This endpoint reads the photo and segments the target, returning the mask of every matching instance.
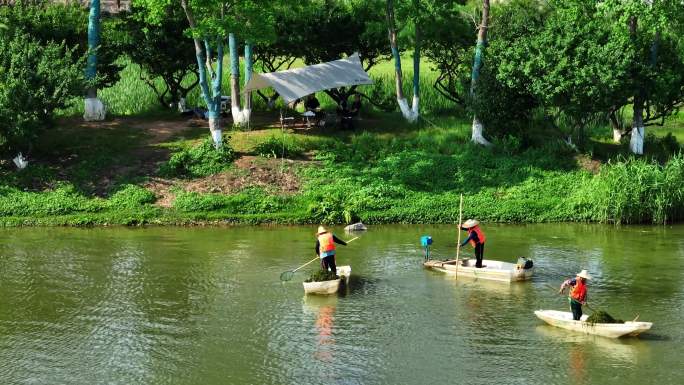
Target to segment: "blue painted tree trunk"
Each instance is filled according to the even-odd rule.
[[[245,69],[245,80],[244,78],[245,86],[249,82],[252,76],[253,68],[253,63],[252,44],[246,40],[245,45],[244,53]],[[251,99],[252,97],[251,92],[245,95],[245,110],[251,110],[251,104],[252,100]]]
[[[91,80],[96,79],[97,73],[97,58],[100,41],[100,0],[91,0],[88,24],[88,54],[85,72],[86,79]],[[97,97],[97,88],[94,84],[86,90],[86,97],[84,103],[84,120],[89,121],[100,121],[105,119],[105,108],[103,104]]]
[[[217,148],[222,145],[222,133],[220,121],[221,105],[221,91],[223,68],[223,62],[224,50],[222,38],[217,38],[217,63],[215,71],[211,71],[211,68],[207,68],[207,57],[211,58],[211,47],[209,41],[205,40],[204,43],[205,47],[204,51],[200,49],[196,49],[196,55],[199,73],[199,83],[202,95],[207,107],[207,117],[212,138]],[[211,72],[211,90],[209,83],[208,72]]]
[[[90,7],[88,30],[88,54],[86,70],[86,78],[90,80],[95,79],[97,74],[97,49],[100,43],[100,0],[91,0]],[[89,97],[97,97],[97,89],[93,87],[89,92]]]

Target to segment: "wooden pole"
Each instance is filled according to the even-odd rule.
[[[460,196],[459,210],[458,227],[457,245],[456,266],[456,275],[458,274],[458,270],[460,253],[460,249],[461,241],[460,243],[461,235],[462,211],[463,200],[463,196],[461,193]]]

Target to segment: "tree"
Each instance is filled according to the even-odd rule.
[[[90,10],[88,22],[88,56],[86,70],[86,78],[90,81],[95,81],[97,74],[97,55],[100,48],[100,0],[90,0]],[[97,97],[97,86],[92,86],[86,91],[84,120],[89,121],[99,121],[104,120],[106,112],[104,104]]]
[[[300,25],[300,29],[291,33],[300,34],[305,42],[305,48],[302,52],[302,56],[306,64],[316,64],[340,59],[358,52],[365,70],[367,71],[380,61],[388,59],[389,55],[386,42],[387,30],[386,18],[383,9],[384,0],[355,0],[343,1],[325,0],[323,1],[312,1],[310,10],[306,13],[307,17]],[[326,93],[338,104],[356,92],[356,86],[345,88],[327,90]]]
[[[134,3],[131,13],[123,17],[123,26],[127,33],[125,45],[125,51],[132,61],[141,67],[140,77],[155,93],[161,105],[165,107],[179,103],[198,83],[198,73],[192,41],[184,36],[185,24],[185,15],[181,9],[171,6],[167,6],[164,12],[165,16],[158,24],[150,21],[146,12]],[[158,77],[163,80],[164,85],[161,89],[154,80]],[[186,83],[189,76],[194,79]]]
[[[481,69],[484,64],[484,58],[485,48],[487,44],[487,33],[489,25],[489,18],[490,4],[489,0],[483,0],[482,5],[482,15],[480,24],[478,28],[477,42],[475,50],[474,60],[472,69],[470,93],[472,98],[476,99],[478,98],[477,89]],[[476,114],[473,114],[472,133],[471,140],[476,143],[484,145],[490,145],[490,142],[483,137],[484,126]]]
[[[85,80],[82,69],[85,62],[84,57],[77,61],[73,61],[75,47],[69,48],[64,43],[40,42],[32,36],[19,31],[0,30],[0,149],[7,151],[29,151],[33,139],[39,134],[40,130],[48,127],[55,109],[65,108],[73,98],[79,96],[88,84]]]
[[[684,57],[681,52],[683,15],[681,2],[677,0],[605,0],[602,9],[614,21],[613,28],[623,31],[628,30],[633,58],[630,69],[630,77],[627,83],[633,92],[631,98],[618,99],[610,112],[614,130],[614,139],[619,140],[622,135],[630,133],[630,150],[636,154],[643,154],[643,145],[645,133],[645,127],[653,125],[662,125],[665,118],[677,112],[679,107],[684,101]],[[631,102],[633,114],[631,128],[623,131],[616,113]]]
[[[198,67],[200,88],[202,96],[207,106],[210,132],[216,146],[220,148],[222,139],[222,130],[220,118],[220,112],[222,89],[224,50],[229,33],[239,30],[244,39],[257,40],[269,35],[272,26],[270,22],[274,1],[238,0],[225,1],[211,0],[140,0],[141,4],[148,10],[151,20],[159,23],[167,6],[180,6],[185,14],[188,25],[187,33],[192,37]]]
[[[70,2],[63,4],[55,4],[51,2],[40,2],[30,3],[18,2],[13,5],[0,7],[0,18],[4,18],[7,30],[12,31],[20,30],[29,35],[41,44],[49,42],[64,43],[68,47],[76,47],[70,51],[72,61],[77,61],[90,51],[86,42],[88,37],[89,13],[76,2]],[[100,23],[101,33],[104,38],[102,43],[98,45],[97,51],[96,70],[97,75],[90,84],[93,89],[108,87],[117,82],[122,67],[117,61],[121,53],[121,48],[118,44],[118,37],[120,33],[117,19],[111,18]]]
[[[433,86],[443,96],[458,105],[465,106],[469,87],[463,87],[464,74],[468,71],[466,60],[472,49],[471,26],[466,19],[464,14],[463,1],[457,0],[453,1],[432,1],[425,13],[433,15],[432,19],[422,25],[421,33],[422,37],[422,51],[437,70],[438,74]]]
[[[391,52],[395,63],[395,85],[397,101],[404,118],[410,122],[414,122],[418,120],[419,112],[420,76],[420,56],[421,42],[420,38],[422,7],[420,0],[411,0],[409,4],[404,4],[400,1],[398,2],[400,14],[404,13],[402,20],[412,20],[414,49],[413,56],[413,92],[412,107],[409,109],[407,101],[403,94],[403,77],[400,52],[398,46],[398,31],[395,13],[395,0],[386,0],[386,11],[388,30],[388,34]]]

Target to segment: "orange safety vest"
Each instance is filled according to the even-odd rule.
[[[478,227],[480,226],[475,226],[467,230],[468,232],[469,237],[471,233],[474,232],[476,233],[480,244],[484,244],[486,239],[484,234],[480,228]],[[470,239],[469,243],[474,247],[477,245],[473,239]]]
[[[585,301],[587,292],[586,285],[587,284],[583,283],[580,279],[577,279],[575,284],[571,289],[569,293],[571,299],[572,299],[580,303]]]
[[[323,233],[318,236],[318,240],[320,245],[319,248],[319,252],[322,253],[326,253],[332,251],[336,249],[335,243],[334,242],[332,233]]]

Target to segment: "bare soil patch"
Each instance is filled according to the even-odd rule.
[[[300,167],[310,165],[313,161],[305,160],[295,160],[266,158],[245,155],[235,161],[234,168],[218,174],[190,180],[177,179],[151,178],[144,186],[156,194],[158,198],[156,205],[163,207],[171,207],[175,199],[176,192],[183,191],[201,193],[214,193],[227,194],[236,193],[250,187],[259,187],[277,194],[292,194],[298,192],[301,186],[301,182],[295,171]]]

